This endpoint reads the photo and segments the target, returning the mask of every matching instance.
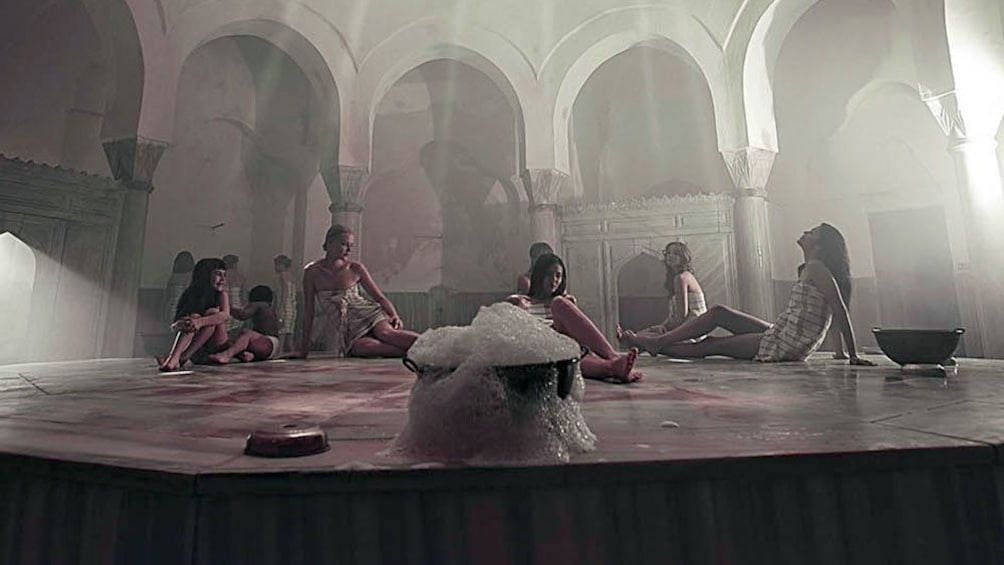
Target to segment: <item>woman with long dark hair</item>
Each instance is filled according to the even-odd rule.
[[[628,343],[654,352],[683,357],[701,357],[716,355],[770,362],[804,360],[819,348],[833,319],[836,318],[849,352],[851,365],[871,365],[875,364],[857,356],[854,335],[844,297],[850,295],[851,283],[848,253],[842,234],[830,224],[824,223],[803,233],[797,242],[803,253],[805,265],[799,278],[792,289],[788,305],[773,324],[726,306],[716,305],[705,314],[686,322],[675,329],[655,337],[637,335],[628,337]],[[684,341],[705,335],[718,328],[725,329],[734,335],[723,337],[709,337],[694,344]]]
[[[581,361],[582,377],[604,380],[611,380],[621,383],[629,383],[641,380],[642,374],[632,370],[638,354],[638,349],[634,348],[624,355],[615,350],[589,318],[578,308],[573,297],[566,293],[567,279],[564,263],[557,255],[546,253],[537,258],[530,273],[530,286],[527,293],[510,296],[507,301],[526,310],[550,325],[557,331],[575,340],[590,351]]]
[[[661,324],[642,329],[636,333],[630,330],[624,331],[619,324],[616,329],[618,339],[623,343],[627,342],[629,336],[641,335],[651,337],[655,337],[676,328],[686,321],[694,318],[706,312],[707,308],[703,291],[693,271],[691,253],[688,246],[683,241],[672,241],[667,244],[662,253],[666,274],[664,286],[668,295],[668,316]]]
[[[203,258],[195,264],[189,285],[182,294],[178,303],[171,328],[177,334],[171,350],[166,358],[157,358],[160,371],[176,371],[196,355],[204,357],[221,350],[227,343],[226,323],[230,318],[230,305],[226,290],[226,266],[222,260],[217,258]]]

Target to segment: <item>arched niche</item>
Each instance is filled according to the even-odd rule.
[[[617,275],[618,307],[618,323],[625,329],[638,330],[659,324],[665,320],[667,315],[667,292],[664,285],[665,279],[665,268],[662,261],[651,250],[640,253],[623,264]]]
[[[33,250],[10,232],[0,233],[0,265],[5,266],[0,271],[0,320],[3,320],[4,330],[0,335],[0,364],[17,361],[25,350],[31,322],[30,317],[36,270],[36,260]]]
[[[719,153],[715,125],[715,111],[710,89],[700,69],[690,56],[679,47],[643,43],[611,58],[598,67],[584,84],[573,105],[568,144],[574,185],[581,186],[583,202],[608,202],[647,196],[679,196],[694,192],[716,192],[728,190],[731,184],[724,162]],[[633,88],[624,88],[625,84],[637,85]]]
[[[489,75],[463,61],[439,59],[424,63],[402,75],[379,102],[374,123],[372,177],[363,190],[362,257],[379,284],[395,291],[420,291],[440,284],[461,292],[485,292],[511,288],[529,244],[524,193],[512,180],[519,163],[517,143],[519,124],[510,98]]]
[[[101,133],[109,91],[107,65],[99,33],[83,4],[75,2],[36,2],[25,0],[9,0],[0,10],[0,76],[7,87],[0,89],[0,105],[9,119],[0,120],[0,152],[9,156],[98,173],[107,174],[108,168],[101,146]]]

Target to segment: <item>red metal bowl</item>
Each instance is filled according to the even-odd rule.
[[[248,435],[244,454],[262,457],[293,457],[309,455],[323,452],[329,450],[329,443],[325,432],[317,426],[294,424],[286,424],[257,430]]]

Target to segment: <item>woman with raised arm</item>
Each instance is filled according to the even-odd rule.
[[[325,257],[305,266],[303,282],[304,304],[303,334],[300,341],[299,356],[305,358],[309,353],[315,319],[315,303],[323,313],[325,320],[324,336],[325,350],[340,356],[375,357],[403,357],[419,334],[403,329],[402,321],[393,305],[380,290],[363,264],[349,258],[355,239],[354,233],[344,226],[334,225],[327,231],[324,243]],[[364,290],[370,297],[364,296],[359,290]]]
[[[772,325],[749,314],[721,305],[714,306],[708,312],[658,336],[646,336],[625,332],[625,342],[654,352],[681,357],[701,357],[717,355],[768,362],[804,360],[819,348],[833,319],[836,318],[853,365],[875,365],[857,355],[854,333],[843,296],[849,295],[851,286],[849,260],[845,241],[841,233],[830,224],[824,223],[802,234],[797,243],[803,252],[805,267],[792,289],[788,305]],[[723,337],[708,337],[696,343],[685,342],[708,333],[721,327],[734,335]]]

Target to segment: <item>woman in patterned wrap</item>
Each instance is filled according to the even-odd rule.
[[[875,365],[857,356],[856,344],[844,297],[849,296],[851,286],[849,260],[845,241],[841,233],[830,224],[824,223],[802,234],[797,243],[802,250],[805,264],[798,281],[793,286],[787,307],[772,324],[740,311],[721,305],[714,306],[708,312],[658,336],[631,336],[629,343],[652,352],[681,357],[701,357],[717,355],[768,362],[803,361],[820,347],[833,318],[837,319],[852,365]],[[708,333],[721,327],[734,335],[722,337],[710,336],[696,343],[684,342]]]
[[[325,350],[339,356],[376,357],[402,357],[418,337],[417,333],[403,329],[403,324],[393,305],[380,290],[363,263],[348,259],[356,238],[352,230],[340,225],[333,225],[327,232],[324,243],[325,257],[307,265],[304,270],[303,287],[304,300],[302,333],[298,357],[306,358],[313,338],[314,320],[318,309],[324,316],[323,338]],[[369,296],[364,296],[360,291],[360,286]]]

